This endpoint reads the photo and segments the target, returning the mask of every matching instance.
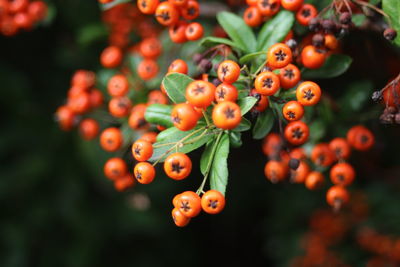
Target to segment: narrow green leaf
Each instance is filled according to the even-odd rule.
[[[139,138],[139,133],[136,131],[132,130],[127,123],[123,123],[120,129],[122,134],[122,138],[123,142],[122,147],[126,147],[132,144],[135,140]]]
[[[316,79],[333,78],[339,76],[348,70],[352,62],[352,58],[346,55],[337,54],[333,54],[327,59],[325,63],[321,68],[317,69],[307,69],[302,72],[302,78],[309,79]]]
[[[202,174],[205,175],[207,170],[208,165],[209,163],[213,148],[216,144],[216,139],[214,138],[215,139],[211,139],[206,145],[201,157],[200,162],[200,169]]]
[[[398,33],[400,30],[400,1],[398,0],[382,0],[382,8],[385,13],[390,17],[392,25],[391,25]],[[399,46],[400,46],[400,34],[398,34],[396,40],[395,38],[394,43]]]
[[[200,45],[203,46],[208,47],[215,46],[220,44],[224,44],[241,50],[245,50],[245,48],[235,43],[228,39],[224,38],[214,37],[210,36],[204,38],[200,41]]]
[[[171,114],[173,107],[169,105],[157,104],[152,104],[146,108],[145,117],[146,121],[157,125],[161,125],[166,127],[168,128],[173,126],[173,124],[171,120]]]
[[[282,10],[273,18],[266,23],[262,27],[258,36],[257,45],[257,51],[266,51],[270,46],[274,44],[282,41],[286,36],[292,27],[295,21],[293,13],[285,10]]]
[[[175,103],[182,103],[186,101],[185,95],[186,89],[189,83],[190,83],[194,80],[189,77],[189,76],[183,74],[177,73],[173,73],[168,75],[163,79],[162,83],[170,99]]]
[[[220,192],[225,195],[226,188],[228,180],[228,168],[227,161],[229,153],[229,134],[224,134],[219,141],[218,146],[216,150],[210,175],[210,185],[211,189],[216,190]]]
[[[217,19],[218,21],[225,31],[237,46],[242,47],[247,52],[254,52],[256,48],[256,39],[254,34],[250,27],[246,24],[242,18],[232,13],[224,11],[217,14]]]
[[[249,130],[251,127],[251,122],[243,117],[242,116],[241,122],[237,127],[232,130],[236,132],[241,132]]]
[[[242,64],[246,63],[254,59],[255,58],[260,58],[264,60],[265,60],[266,56],[266,52],[264,51],[260,51],[262,52],[258,52],[247,54],[239,59],[239,62]]]
[[[256,139],[261,139],[265,137],[271,130],[273,126],[274,122],[274,118],[273,113],[271,109],[267,109],[267,110],[260,114],[258,117],[253,129],[253,138]]]
[[[251,96],[248,96],[238,100],[238,105],[239,105],[241,110],[242,116],[246,114],[249,110],[250,111],[253,106],[257,103],[257,99],[256,98]]]
[[[178,151],[184,153],[188,153],[200,147],[212,139],[215,133],[208,129],[205,135],[203,130],[198,131],[200,127],[197,127],[189,131],[181,131],[174,127],[165,130],[160,133],[157,138],[157,142],[153,146],[153,154],[149,161],[153,162],[161,158],[160,162],[163,162],[167,156]],[[183,142],[183,146],[175,146],[175,144],[184,138],[192,134],[192,136]],[[195,134],[194,131],[197,131]]]

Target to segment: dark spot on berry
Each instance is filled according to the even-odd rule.
[[[276,53],[275,54],[276,60],[279,61],[284,61],[287,56],[282,50],[280,50]]]
[[[179,164],[181,163],[177,162],[172,162],[171,166],[172,168],[172,172],[175,172],[179,174],[184,167]]]
[[[235,110],[229,107],[227,107],[224,111],[225,116],[227,119],[231,119],[235,118]]]

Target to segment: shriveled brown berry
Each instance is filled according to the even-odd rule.
[[[389,28],[384,31],[384,36],[387,40],[392,41],[397,37],[397,31],[392,28]]]
[[[344,12],[340,15],[339,20],[341,24],[346,24],[346,25],[351,23],[352,19],[352,15],[348,12]]]

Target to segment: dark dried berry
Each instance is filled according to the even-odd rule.
[[[383,96],[381,91],[376,91],[374,92],[373,92],[372,96],[372,100],[376,102],[380,101],[381,100]]]
[[[340,15],[339,20],[341,24],[346,24],[346,25],[351,23],[352,19],[352,15],[348,12],[344,12]]]
[[[393,114],[397,113],[397,109],[395,107],[391,106],[390,106],[386,108],[385,107],[384,113],[389,114]]]
[[[309,23],[309,27],[310,31],[314,31],[315,32],[319,31],[319,30],[321,26],[320,21],[318,18],[315,18],[311,19]]]
[[[400,124],[400,113],[396,113],[398,114],[394,115],[394,120],[396,124]]]
[[[203,58],[203,57],[200,53],[196,53],[195,55],[194,53],[193,60],[195,64],[199,64],[200,62]]]
[[[384,31],[384,36],[387,40],[392,41],[397,37],[397,31],[391,28],[389,28]]]
[[[208,72],[212,67],[212,62],[210,60],[206,59],[202,59],[199,64],[199,69],[203,72]]]
[[[261,95],[259,93],[255,93],[251,95],[257,99],[257,101],[259,101],[261,100]]]
[[[324,35],[320,34],[315,34],[312,39],[312,44],[317,47],[321,47],[323,46],[325,42],[325,38]]]
[[[322,27],[326,33],[330,33],[331,32],[335,29],[336,25],[335,24],[332,20],[326,19],[324,20],[323,20],[321,24],[322,26]]]
[[[286,41],[286,45],[288,45],[291,49],[292,50],[296,49],[297,45],[298,45],[296,40],[292,39],[290,39]]]
[[[395,115],[391,114],[385,114],[385,113],[381,115],[379,119],[382,124],[393,124],[394,122]]]
[[[264,66],[261,71],[262,72],[269,72],[273,70],[269,67],[267,66]]]
[[[252,109],[250,113],[251,113],[251,117],[254,119],[254,118],[259,117],[257,116],[261,113],[257,110],[255,109]]]
[[[293,170],[297,170],[300,164],[300,160],[299,160],[295,158],[291,158],[289,161],[289,167]]]
[[[217,78],[214,78],[212,81],[212,82],[215,86],[219,86],[217,85],[221,84],[221,81]]]

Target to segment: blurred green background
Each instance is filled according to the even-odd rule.
[[[75,131],[68,133],[60,131],[53,119],[54,110],[63,103],[72,73],[77,69],[98,69],[98,55],[106,45],[107,33],[101,23],[97,1],[53,0],[50,6],[55,17],[48,24],[10,38],[0,37],[0,116],[1,120],[0,143],[0,266],[12,267],[29,266],[213,266],[286,266],[293,257],[302,254],[299,244],[301,236],[307,231],[310,214],[317,208],[327,208],[324,196],[326,189],[311,193],[300,185],[283,184],[273,185],[264,179],[263,168],[266,160],[262,154],[259,141],[254,141],[246,134],[243,148],[232,149],[229,161],[231,175],[227,191],[227,206],[223,213],[215,216],[201,215],[183,229],[176,228],[170,217],[172,196],[183,191],[196,189],[201,180],[197,162],[190,178],[178,183],[159,175],[154,183],[148,186],[139,185],[126,193],[116,193],[111,182],[99,174],[103,163],[88,157],[97,140],[85,145]],[[320,81],[326,93],[338,100],[339,108],[329,112],[330,103],[322,105],[319,112],[322,118],[314,127],[317,135],[325,133],[328,140],[361,120],[377,134],[377,143],[373,151],[364,154],[356,153],[351,158],[357,169],[358,178],[352,188],[366,192],[371,211],[367,223],[383,233],[400,237],[399,189],[400,167],[399,126],[380,125],[378,119],[383,107],[371,102],[369,96],[372,91],[382,87],[399,69],[399,55],[378,35],[358,31],[345,38],[344,52],[356,59],[349,73],[334,81]],[[363,266],[369,255],[360,250],[353,239],[349,237],[344,245],[346,251],[341,254],[345,261],[353,266]],[[200,153],[192,153],[194,163],[199,161]],[[388,60],[395,62],[389,68]]]

